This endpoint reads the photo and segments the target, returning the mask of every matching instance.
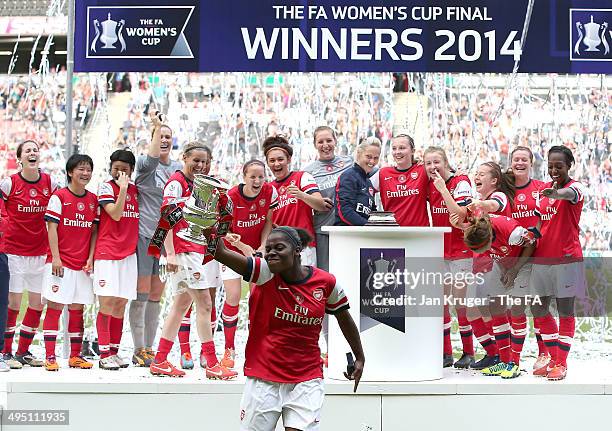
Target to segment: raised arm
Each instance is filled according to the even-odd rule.
[[[345,374],[348,379],[355,381],[354,392],[356,391],[362,375],[365,361],[365,358],[358,329],[347,308],[334,314],[341,330],[352,351],[355,356],[354,370],[351,375]]]

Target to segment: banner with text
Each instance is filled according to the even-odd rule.
[[[531,6],[529,0],[516,0],[512,2],[475,0],[452,2],[441,0],[388,0],[377,2],[369,0],[290,0],[282,2],[266,0],[184,1],[178,5],[167,0],[81,0],[76,3],[75,52],[75,70],[79,72],[96,71],[158,71],[341,72],[376,71],[483,72],[510,73],[517,64],[519,72],[540,73],[612,73],[612,10],[609,0],[537,0]]]

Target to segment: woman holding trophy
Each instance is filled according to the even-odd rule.
[[[223,366],[217,359],[210,322],[211,318],[212,300],[209,289],[217,287],[219,280],[219,265],[214,260],[204,265],[205,246],[186,239],[179,231],[190,226],[182,219],[169,230],[164,243],[167,260],[167,269],[170,274],[169,281],[173,289],[173,302],[163,327],[157,353],[149,371],[154,375],[160,376],[183,377],[185,372],[177,369],[167,359],[184,316],[193,302],[196,306],[196,324],[201,343],[201,354],[206,360],[206,378],[226,380],[236,377],[237,373]],[[198,142],[192,142],[186,145],[183,155],[184,167],[171,176],[164,189],[164,200],[162,208],[178,200],[179,202],[192,195],[196,175],[207,174],[210,168],[211,152],[209,148]]]

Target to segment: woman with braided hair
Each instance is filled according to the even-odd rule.
[[[532,305],[531,310],[540,328],[542,338],[547,340],[547,347],[551,357],[547,367],[539,370],[535,375],[545,376],[550,380],[563,380],[567,373],[567,359],[574,336],[575,324],[574,299],[585,286],[585,278],[581,245],[579,239],[579,226],[585,191],[583,184],[572,179],[569,175],[569,171],[575,161],[571,150],[564,146],[552,146],[548,153],[548,173],[552,181],[546,183],[541,191],[542,197],[541,207],[542,211],[542,236],[535,254],[532,272],[532,280],[535,292],[544,298],[541,305]],[[549,305],[552,297],[555,297],[559,319],[558,328],[554,318],[550,318]]]
[[[245,256],[228,249],[220,242],[214,258],[243,276],[245,280],[254,283],[249,302],[250,329],[245,354],[244,374],[247,378],[241,404],[241,430],[274,430],[281,414],[286,431],[319,429],[319,418],[324,396],[322,364],[318,342],[324,313],[333,314],[356,358],[354,371],[346,377],[355,381],[355,392],[361,377],[365,360],[358,330],[348,310],[348,299],[332,274],[312,266],[302,265],[301,251],[311,240],[311,236],[304,230],[283,226],[274,228],[266,240],[264,258]]]

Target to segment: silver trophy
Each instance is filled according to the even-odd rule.
[[[396,220],[393,212],[379,211],[372,211],[369,216],[366,226],[399,226]]]
[[[177,232],[177,236],[185,240],[201,245],[208,245],[204,231],[211,228],[215,227],[219,221],[221,215],[226,212],[232,213],[231,208],[220,208],[220,200],[221,196],[226,196],[230,186],[226,183],[210,176],[200,174],[196,174],[193,183],[193,190],[191,195],[187,200],[183,209],[183,218],[187,221],[188,227]],[[231,202],[227,196],[223,201],[227,200],[228,204],[223,206],[231,206]]]

